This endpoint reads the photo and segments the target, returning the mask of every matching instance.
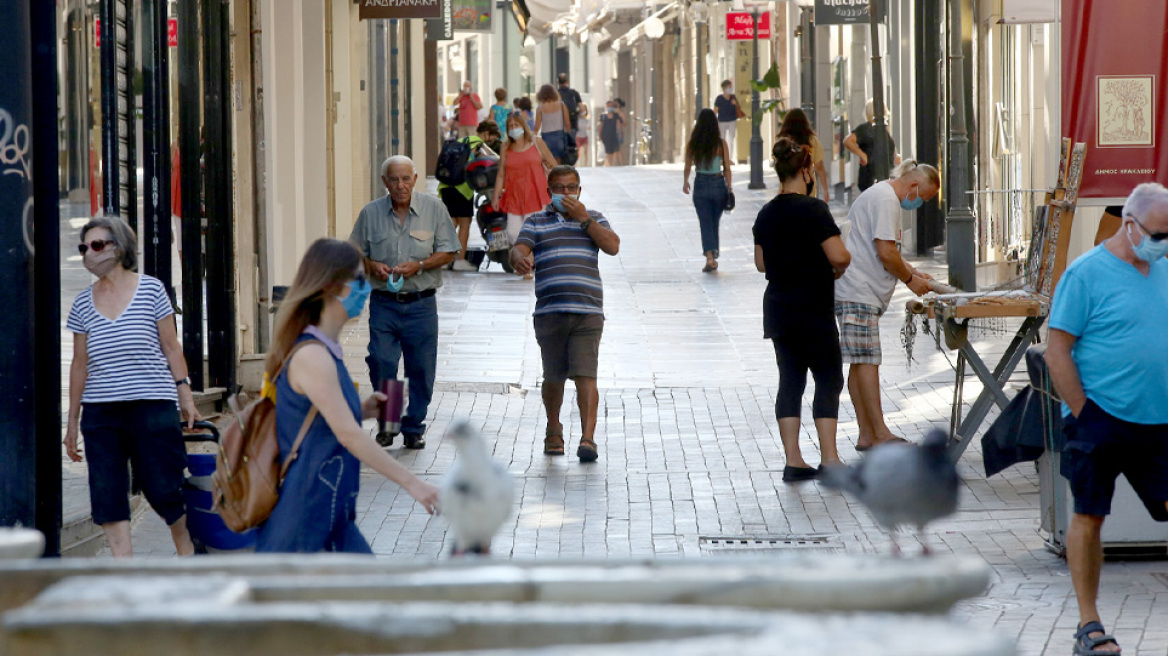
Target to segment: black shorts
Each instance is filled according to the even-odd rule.
[[[1164,506],[1168,498],[1168,424],[1136,424],[1113,417],[1089,399],[1077,418],[1068,415],[1065,421],[1066,447],[1062,454],[1061,473],[1068,479],[1074,499],[1074,513],[1104,517],[1110,513],[1116,478],[1122,473],[1155,520],[1168,522],[1168,509]]]
[[[130,466],[133,471],[134,483],[139,487],[154,510],[170,525],[185,515],[185,508],[182,490],[186,453],[179,412],[174,401],[158,400],[133,401],[83,404],[80,426],[88,472],[92,520],[98,525],[129,520]]]
[[[602,141],[606,155],[614,154],[618,152],[621,144],[619,138],[611,137],[606,138],[602,137]]]
[[[603,330],[604,318],[602,314],[560,313],[537,314],[533,318],[535,336],[541,350],[544,380],[550,383],[561,383],[570,378],[574,379],[578,377],[597,378],[599,344]]]
[[[474,216],[474,208],[472,199],[467,198],[455,187],[445,187],[439,191],[439,196],[452,218],[466,218]]]

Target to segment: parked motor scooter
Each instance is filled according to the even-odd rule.
[[[476,221],[486,245],[487,257],[494,262],[500,263],[505,272],[510,273],[514,272],[510,259],[511,240],[507,232],[507,214],[493,209],[487,195],[481,194],[476,197],[477,208],[476,215]]]

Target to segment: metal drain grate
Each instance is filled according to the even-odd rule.
[[[845,549],[843,544],[834,537],[818,535],[790,535],[786,536],[735,536],[699,537],[699,547],[703,554],[718,555],[740,555],[773,554],[792,552],[801,553],[843,553]]]

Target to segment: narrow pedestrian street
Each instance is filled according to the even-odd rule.
[[[705,275],[696,218],[690,197],[681,193],[681,165],[582,169],[583,204],[604,214],[622,239],[619,257],[601,256],[606,322],[600,355],[599,462],[582,466],[574,457],[549,458],[541,453],[545,421],[540,400],[540,358],[531,323],[533,283],[502,272],[497,263],[478,273],[446,273],[439,297],[440,330],[438,379],[424,451],[405,451],[399,441],[390,449],[409,469],[436,483],[454,460],[454,447],[441,437],[453,420],[468,420],[481,431],[517,482],[517,511],[492,546],[494,558],[734,557],[712,538],[752,539],[749,554],[801,550],[887,554],[892,544],[861,506],[812,482],[789,486],[780,481],[784,462],[773,411],[778,375],[771,344],[762,338],[762,297],[766,281],[754,268],[751,229],[756,213],[778,188],[772,172],[763,191],[747,190],[748,168],[734,170],[738,207],[722,219],[720,269]],[[1020,654],[1067,654],[1078,615],[1066,563],[1044,548],[1039,531],[1039,486],[1033,462],[1019,465],[986,479],[978,439],[974,439],[958,465],[964,482],[959,513],[930,526],[925,540],[937,552],[980,556],[994,568],[994,581],[986,596],[957,605],[956,617],[1017,640]],[[909,291],[901,284],[883,320],[883,408],[890,429],[914,441],[932,427],[947,428],[954,391],[953,352],[938,352],[930,335],[918,334],[911,366],[899,338]],[[1165,654],[1168,643],[1168,564],[1154,561],[1107,563],[1100,593],[1102,618],[1130,654]],[[369,471],[362,478],[358,523],[377,554],[387,558],[446,558],[449,550],[446,520],[428,515],[394,484]],[[147,508],[134,522],[133,543],[137,556],[168,558],[175,552],[164,523]],[[348,325],[342,340],[350,371],[369,394],[364,358],[368,332],[365,317]],[[838,440],[844,462],[858,462],[854,409],[844,389]],[[1015,324],[975,332],[979,349],[989,361],[1004,350]],[[66,515],[86,506],[83,467],[66,465]],[[819,464],[818,445],[809,431],[812,385],[808,382],[801,447],[811,466]],[[579,440],[578,416],[569,384],[563,421],[570,454]],[[86,283],[78,262],[66,262],[63,310]],[[944,262],[913,259],[916,267],[943,278]],[[911,558],[921,549],[915,538],[903,533],[897,540]],[[76,231],[62,228],[63,255],[75,249]],[[967,407],[981,388],[971,376],[963,390]],[[1026,376],[1022,367],[1006,391],[1012,396]],[[842,223],[847,209],[833,202],[833,211]]]

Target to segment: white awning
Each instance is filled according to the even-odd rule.
[[[683,9],[680,0],[674,0],[617,38],[613,40],[610,47],[615,50],[629,47],[645,35],[645,24],[651,21],[657,21],[666,22],[675,17]],[[608,48],[600,47],[602,52]]]
[[[1057,0],[1003,0],[1002,11],[1002,17],[998,22],[1004,24],[1043,23],[1055,22],[1058,17],[1058,7]]]
[[[574,0],[523,0],[530,15],[527,25],[527,34],[537,41],[545,39],[552,31],[552,25],[572,12],[574,8]]]

